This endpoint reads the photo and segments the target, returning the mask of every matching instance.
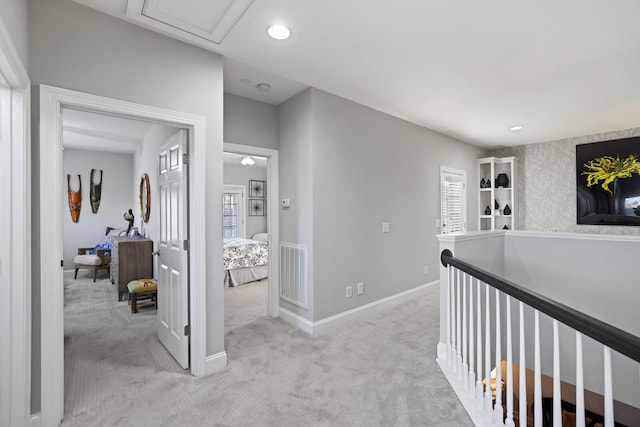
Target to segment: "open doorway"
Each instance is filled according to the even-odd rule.
[[[223,254],[225,297],[225,333],[250,324],[257,320],[268,316],[268,284],[269,244],[267,206],[267,195],[270,187],[267,172],[267,157],[228,152],[224,152],[223,180],[224,184],[222,221],[223,233]]]
[[[188,238],[191,243],[188,247],[189,253],[188,273],[191,280],[190,284],[188,324],[184,329],[185,334],[189,331],[191,375],[202,376],[227,364],[225,351],[206,357],[207,330],[206,317],[206,249],[205,242],[197,237],[205,235],[205,220],[200,204],[206,199],[205,168],[204,117],[154,107],[42,85],[38,87],[40,92],[40,191],[40,206],[47,207],[47,215],[42,215],[39,219],[40,236],[38,249],[40,253],[40,275],[47,278],[47,286],[40,286],[40,347],[33,350],[40,353],[43,361],[40,374],[41,424],[58,424],[63,417],[64,406],[64,293],[62,264],[63,254],[63,239],[62,222],[65,181],[62,171],[62,109],[66,108],[104,113],[112,116],[127,117],[186,129],[188,149],[192,156],[188,166],[192,179],[188,180],[189,204],[196,206],[188,211]]]
[[[223,198],[224,261],[225,293],[225,334],[262,318],[278,316],[279,300],[279,247],[278,232],[279,213],[278,190],[278,158],[276,150],[230,143],[224,143],[224,173],[225,194]]]
[[[161,241],[159,214],[160,200],[157,153],[161,145],[174,140],[181,129],[163,124],[67,108],[62,108],[63,172],[70,196],[69,206],[63,206],[64,308],[64,419],[73,419],[84,413],[97,413],[101,401],[117,399],[121,389],[134,377],[152,376],[156,373],[184,373],[183,368],[158,341],[158,295],[148,294],[147,300],[137,302],[135,313],[126,286],[130,279],[144,279],[159,278],[158,257],[152,257],[152,252],[159,249]],[[71,194],[77,195],[79,203],[71,204]],[[147,361],[141,367],[139,360]]]

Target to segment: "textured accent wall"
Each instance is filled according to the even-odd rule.
[[[499,157],[508,156],[517,156],[518,194],[519,211],[518,229],[533,230],[589,233],[598,234],[615,234],[640,235],[640,227],[626,226],[611,226],[577,225],[576,216],[576,184],[575,149],[576,145],[630,137],[640,136],[640,127],[623,130],[538,143],[497,150],[491,154]]]

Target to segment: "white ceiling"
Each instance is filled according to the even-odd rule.
[[[485,2],[418,0],[330,0],[316,1],[278,0],[74,0],[88,6],[222,54],[225,59],[225,91],[276,105],[309,85],[477,145],[488,147],[508,146],[597,133],[640,126],[640,24],[640,0],[574,0],[522,2],[510,0],[490,0]],[[268,39],[265,28],[272,23],[284,23],[292,29],[292,37],[284,42]],[[256,90],[256,83],[270,83],[271,91],[264,93]],[[520,123],[525,129],[514,134],[507,128]]]
[[[166,126],[160,124],[139,120],[86,111],[72,109],[65,107],[63,111],[63,147],[106,152],[125,153],[132,154],[142,147],[145,136],[155,126]],[[224,165],[242,166],[240,162],[246,156],[243,154],[224,152]],[[250,168],[267,168],[267,159],[259,156],[250,156],[255,160],[255,164]]]
[[[128,153],[135,153],[142,145],[144,137],[154,125],[153,123],[85,111],[63,108],[63,147],[107,152]]]

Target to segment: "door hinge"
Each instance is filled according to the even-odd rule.
[[[190,325],[185,325],[184,328],[184,336],[190,336]]]
[[[184,240],[183,243],[183,249],[186,251],[190,250],[189,249],[189,240]]]
[[[189,163],[189,154],[187,153],[183,153],[183,163],[184,165],[188,165]]]

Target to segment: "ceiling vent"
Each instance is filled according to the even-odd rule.
[[[163,0],[129,0],[126,13],[128,18],[147,27],[215,51],[219,50],[219,45],[249,7],[254,0],[228,0],[224,1],[194,0],[169,1]]]

